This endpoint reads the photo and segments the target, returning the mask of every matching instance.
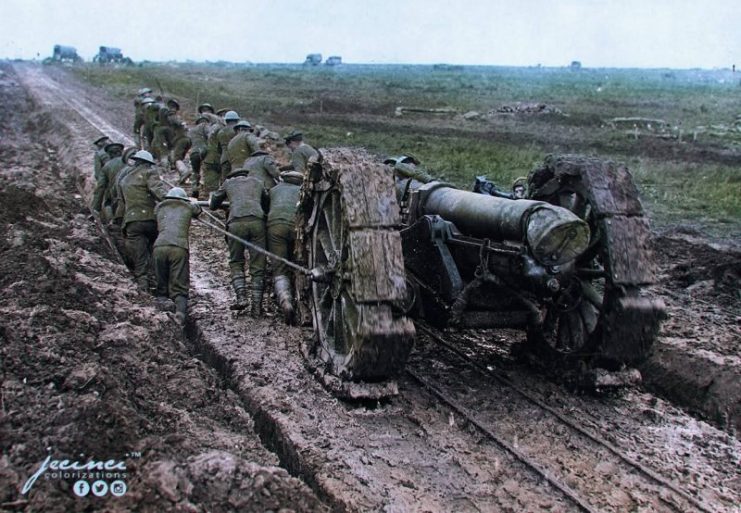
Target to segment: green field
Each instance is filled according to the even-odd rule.
[[[687,224],[715,236],[734,237],[741,235],[741,120],[741,74],[725,70],[655,70],[536,68],[343,65],[335,68],[282,65],[148,64],[126,68],[104,68],[92,64],[72,68],[81,78],[107,90],[113,97],[131,99],[139,87],[148,86],[180,99],[188,118],[198,102],[208,101],[218,107],[231,107],[253,123],[259,123],[279,131],[300,128],[313,146],[363,146],[380,155],[415,154],[431,173],[465,188],[470,187],[474,176],[483,174],[506,187],[517,176],[526,175],[547,153],[581,153],[624,162],[631,169],[656,226]],[[520,102],[544,104],[552,113],[496,113],[497,109]],[[411,113],[395,116],[398,106],[456,110],[449,114]],[[659,131],[655,122],[633,122],[611,123],[612,119],[630,117],[665,121]],[[467,120],[463,115],[472,111],[480,113]]]

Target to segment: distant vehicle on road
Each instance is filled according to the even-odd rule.
[[[70,46],[58,45],[54,45],[53,50],[52,60],[59,62],[82,62],[82,58],[77,54],[76,48]]]
[[[330,66],[335,66],[340,65],[342,64],[342,60],[341,56],[329,56],[325,62],[325,65]]]
[[[130,65],[134,63],[129,57],[124,57],[120,48],[101,46],[99,48],[99,53],[93,58],[93,62],[97,62],[101,64],[114,63],[118,63]]]
[[[319,65],[322,61],[322,55],[319,53],[313,53],[307,55],[305,61],[304,60],[304,65],[310,65],[314,66]]]

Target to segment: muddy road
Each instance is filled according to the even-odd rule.
[[[733,434],[739,398],[728,391],[738,384],[739,297],[738,292],[739,253],[727,246],[712,247],[686,233],[666,233],[656,239],[664,274],[656,292],[666,299],[672,316],[663,329],[659,346],[675,363],[651,362],[666,373],[675,372],[680,353],[693,362],[698,381],[719,372],[731,382],[701,399],[691,379],[680,372],[674,379],[685,383],[696,414],[713,417],[701,404],[713,402],[715,427],[657,395],[666,380],[610,397],[582,396],[511,359],[505,350],[517,336],[507,332],[445,333],[458,352],[437,344],[435,334],[421,334],[396,399],[376,404],[348,404],[334,399],[305,367],[298,346],[312,335],[307,328],[285,327],[269,297],[264,320],[232,315],[224,238],[197,224],[191,231],[191,320],[183,334],[170,315],[154,310],[151,298],[139,292],[85,208],[92,185],[92,142],[101,132],[125,143],[134,116],[130,104],[77,82],[60,70],[27,65],[2,66],[0,81],[4,112],[0,145],[2,212],[1,310],[2,402],[0,478],[0,509],[11,511],[514,511],[737,511],[741,501],[741,445]],[[120,497],[75,496],[74,479],[41,477],[26,495],[19,492],[49,454],[55,459],[125,460],[127,492]]]

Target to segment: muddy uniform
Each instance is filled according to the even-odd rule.
[[[172,135],[172,130],[169,123],[169,118],[171,114],[170,109],[165,106],[159,108],[159,111],[156,117],[157,123],[154,129],[154,134],[151,148],[151,152],[157,161],[162,161],[168,157],[169,151],[171,147]]]
[[[245,162],[251,154],[258,150],[258,138],[248,131],[239,131],[228,143],[225,154],[226,158],[222,164],[222,176],[228,175],[231,171],[240,168]]]
[[[110,157],[104,148],[99,148],[95,150],[94,157],[94,177],[97,183],[100,179],[100,173],[103,167],[110,159]]]
[[[158,126],[160,109],[164,107],[164,103],[157,101],[148,104],[145,109],[145,120],[143,128],[144,144],[145,149],[151,150],[154,142],[154,136],[155,130]]]
[[[206,158],[204,161],[205,168],[203,171],[203,185],[206,192],[217,190],[221,182],[221,160],[222,146],[221,141],[225,140],[224,149],[235,134],[234,127],[236,120],[216,129],[209,137],[208,142],[208,148]]]
[[[318,157],[318,152],[311,146],[303,142],[291,152],[291,164],[286,169],[291,169],[306,175],[309,159]]]
[[[102,168],[100,172],[100,177],[96,184],[93,196],[92,207],[95,211],[100,212],[104,211],[104,207],[111,205],[112,192],[115,182],[115,177],[120,170],[126,166],[121,155],[108,161]],[[111,212],[105,216],[105,220],[111,221],[113,211],[111,206]]]
[[[419,168],[412,164],[412,165],[406,163],[398,162],[393,167],[394,173],[397,178],[406,179],[411,178],[420,182],[427,183],[435,179],[424,170]]]
[[[201,208],[184,198],[168,197],[157,205],[154,211],[157,223],[158,235],[154,243],[153,257],[157,284],[156,296],[170,297],[175,303],[177,314],[184,319],[187,311],[187,303],[189,291],[189,248],[188,237],[191,219],[198,216],[201,212]]]
[[[147,96],[140,96],[135,99],[134,102],[135,115],[133,127],[133,132],[136,146],[141,148],[141,133],[146,121],[146,108],[148,104],[142,102]]]
[[[189,137],[187,128],[183,120],[176,112],[170,111],[167,120],[169,131],[169,145],[172,149],[173,162],[184,160],[186,154],[191,147],[192,143]]]
[[[228,174],[230,173],[228,155],[228,146],[231,141],[238,133],[234,130],[234,124],[229,123],[219,130],[216,135],[216,138],[219,156],[220,182],[223,182]]]
[[[264,151],[259,150],[252,153],[244,162],[243,167],[248,170],[250,175],[263,181],[265,188],[269,190],[276,185],[278,177],[280,173],[279,169],[273,157]]]
[[[157,227],[154,209],[157,201],[161,201],[168,191],[168,187],[161,179],[156,167],[150,164],[139,162],[128,173],[119,180],[120,194],[125,204],[125,208],[122,227],[126,242],[127,253],[132,263],[134,276],[138,285],[146,291],[149,287],[148,274],[152,268],[151,259],[153,245],[157,236]]]
[[[282,182],[270,189],[269,195],[270,199],[270,206],[267,223],[268,247],[269,251],[279,256],[290,260],[295,240],[295,222],[300,186]],[[279,262],[275,264],[274,276],[285,276],[289,274],[288,267],[284,264]]]
[[[201,169],[201,165],[207,154],[209,125],[207,122],[202,121],[188,130],[188,136],[191,142],[190,161],[193,174],[192,179],[193,188],[192,195],[198,197],[200,185]]]
[[[211,197],[209,208],[216,210],[226,198],[230,201],[227,225],[228,231],[236,236],[247,240],[264,249],[266,240],[265,225],[265,213],[268,193],[263,184],[262,180],[249,176],[247,171],[239,169],[234,171]],[[242,244],[228,237],[229,262],[232,285],[236,294],[238,307],[243,308],[246,304],[246,286],[244,274],[245,248]],[[252,298],[251,309],[253,315],[260,315],[266,257],[262,254],[250,250],[249,255]]]

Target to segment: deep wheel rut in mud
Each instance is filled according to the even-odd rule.
[[[491,357],[487,364],[504,369],[510,380],[548,406],[600,436],[677,489],[652,480],[604,448],[553,419],[553,415],[516,396],[511,390],[420,336],[408,368],[471,413],[483,425],[545,471],[552,481],[526,464],[414,379],[400,379],[400,396],[377,405],[338,402],[307,372],[298,347],[311,333],[306,329],[285,326],[268,298],[265,319],[256,320],[231,313],[225,240],[199,224],[191,229],[191,315],[187,341],[202,359],[193,365],[209,375],[221,408],[243,412],[246,420],[233,425],[232,442],[253,429],[272,453],[243,452],[228,472],[223,462],[231,457],[199,456],[198,437],[193,437],[180,450],[197,458],[182,466],[176,457],[154,461],[139,483],[141,491],[155,489],[169,501],[162,509],[183,501],[215,511],[238,509],[239,493],[212,486],[194,492],[186,483],[198,483],[198,464],[228,475],[233,487],[254,485],[260,470],[244,460],[280,466],[304,481],[315,495],[270,466],[276,490],[284,490],[285,508],[322,508],[317,497],[337,511],[519,511],[540,509],[554,511],[734,511],[741,502],[740,444],[732,436],[690,416],[648,392],[632,390],[615,397],[587,397],[574,394],[504,358]],[[58,73],[54,80],[39,67],[23,66],[16,69],[39,109],[50,111],[58,123],[69,127],[64,148],[72,154],[60,163],[70,175],[82,172],[83,190],[90,191],[90,142],[98,129],[123,142],[130,119],[115,113],[126,112],[122,104],[100,111],[107,101],[103,94]],[[449,334],[462,347],[470,347],[473,356],[491,341],[488,335]],[[105,279],[126,282],[133,291],[119,301],[135,301],[152,310],[119,268],[116,275]],[[126,336],[150,340],[159,335],[144,322]],[[187,414],[195,420],[214,398],[205,398]],[[153,313],[161,331],[175,326],[165,314]],[[173,351],[189,361],[188,348],[173,343]],[[95,303],[104,292],[95,289],[82,300]],[[96,228],[82,215],[78,221],[92,234]],[[166,429],[149,435],[167,440]],[[209,447],[225,452],[227,446],[212,442]],[[4,462],[0,470],[14,467]],[[144,409],[139,415],[154,415]]]

